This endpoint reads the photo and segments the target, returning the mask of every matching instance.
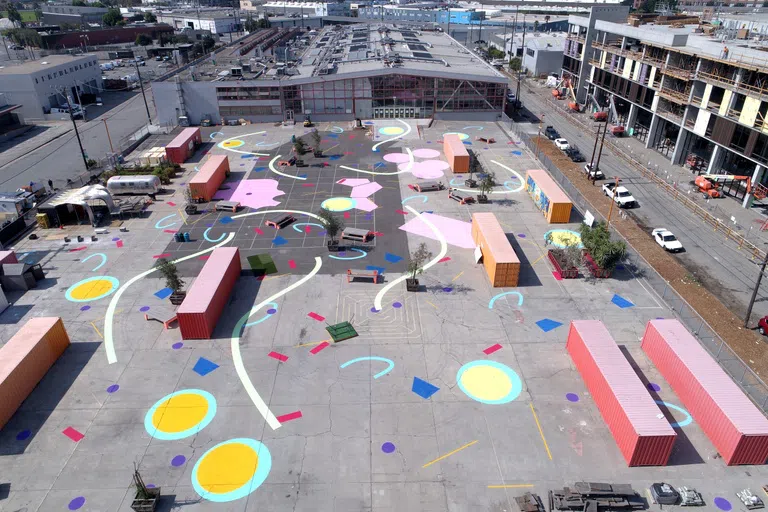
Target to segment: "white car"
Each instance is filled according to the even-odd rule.
[[[637,202],[630,192],[625,187],[621,186],[616,187],[614,183],[607,183],[603,185],[602,189],[606,196],[611,197],[620,208],[632,208],[637,206]]]
[[[670,252],[678,252],[683,250],[683,245],[675,236],[672,232],[664,228],[657,228],[652,231],[652,235],[654,239],[661,247]]]
[[[570,146],[568,142],[565,138],[554,139],[554,145],[555,143],[556,147],[562,151],[564,151],[570,148]]]
[[[587,173],[588,177],[593,178],[599,180],[605,178],[604,174],[599,168],[593,169],[593,166],[590,164],[586,164],[584,167],[584,171]]]

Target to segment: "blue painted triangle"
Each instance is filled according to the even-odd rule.
[[[629,308],[634,306],[634,303],[633,303],[617,294],[614,294],[613,298],[612,298],[611,302],[620,308],[624,309],[625,308]]]
[[[418,395],[425,399],[428,399],[436,392],[441,389],[421,379],[414,377],[412,387],[412,391]]]
[[[535,322],[537,326],[545,332],[548,332],[562,325],[562,323],[546,318]]]
[[[202,376],[204,376],[210,373],[220,366],[202,357],[200,357],[193,367],[193,371],[197,373]]]

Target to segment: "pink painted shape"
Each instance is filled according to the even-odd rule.
[[[355,138],[356,136],[355,134],[351,134],[347,137],[351,140]]]
[[[219,191],[214,195],[214,199],[219,199],[229,201],[236,201],[246,207],[256,208],[276,206],[281,203],[273,199],[286,193],[279,190],[277,181],[272,179],[257,179],[255,180],[243,180],[237,183],[236,189],[223,190]]]
[[[379,207],[375,203],[370,200],[366,198],[356,198],[356,203],[355,207],[356,209],[368,212],[372,211]]]
[[[418,158],[436,158],[440,156],[440,152],[436,150],[423,148],[424,149],[418,149],[413,151],[413,155]]]
[[[162,230],[166,233],[174,234],[177,233],[177,230],[165,229],[166,230]]]
[[[476,245],[472,239],[470,223],[434,214],[425,213],[426,218],[433,223],[438,230],[442,233],[445,238],[447,243],[461,248],[470,249],[474,249]],[[424,222],[419,217],[410,220],[398,228],[402,230],[414,234],[437,240],[431,228]]]
[[[282,423],[303,417],[301,411],[296,411],[285,415],[278,416],[277,418],[278,422]]]
[[[63,430],[62,433],[73,441],[78,442],[84,438],[84,435],[72,427],[70,426]]]
[[[311,226],[307,225],[305,227],[305,233],[309,234],[310,232],[311,234]]]
[[[264,235],[264,231],[259,228],[255,227],[256,228],[253,228],[255,233],[259,235]]]
[[[325,317],[314,312],[310,312],[307,316],[321,322],[325,320]]]
[[[412,174],[416,177],[422,179],[437,179],[443,177],[444,175],[443,171],[432,168],[426,165],[430,162],[421,162],[419,163],[414,163],[410,169]]]
[[[564,280],[563,279],[560,273],[556,271],[552,271],[553,277],[558,281]]]
[[[289,260],[288,262],[289,268],[293,269],[297,268],[297,264],[296,264],[295,260]]]
[[[116,242],[117,249],[118,248],[122,248],[124,244],[122,240],[120,240]]]
[[[381,190],[383,187],[377,183],[367,183],[369,184],[355,186],[351,192],[350,197],[355,198],[366,198],[372,195],[379,190]]]
[[[290,359],[286,355],[272,351],[267,355],[282,362],[288,361],[286,360]]]
[[[408,212],[407,212],[403,210],[398,209],[394,211],[396,213],[404,215],[408,215]]]
[[[329,342],[325,341],[324,341],[309,351],[313,355],[318,353],[324,349],[329,346]]]
[[[370,180],[366,179],[358,178],[344,178],[337,181],[336,183],[346,185],[352,187],[363,185],[370,183]]]
[[[351,216],[349,212],[348,211],[343,213],[343,217],[344,219],[348,219],[352,217]]]
[[[210,255],[202,255],[204,256],[200,256],[198,259],[205,261],[207,261],[210,257]]]
[[[503,345],[497,344],[495,344],[483,350],[483,352],[487,355],[489,355],[501,349]]]
[[[87,246],[80,246],[82,247],[72,248],[74,249],[69,249],[68,252],[76,252],[84,250],[88,249],[87,248]]]
[[[451,260],[451,258],[446,256],[439,260],[438,263],[446,262]]]
[[[162,253],[162,254],[151,256],[155,259],[166,258],[172,255],[169,253]]]
[[[389,153],[384,155],[383,159],[388,162],[393,163],[406,163],[410,161],[410,159],[408,155],[404,153]]]
[[[171,201],[167,201],[169,202],[166,202],[166,204],[172,207],[175,207],[176,205],[177,204]]]

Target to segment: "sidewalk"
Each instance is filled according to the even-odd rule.
[[[27,156],[34,151],[55,140],[66,135],[74,129],[70,122],[57,122],[45,122],[35,123],[35,127],[18,137],[0,145],[0,169],[20,158]]]

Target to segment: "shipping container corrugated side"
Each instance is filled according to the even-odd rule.
[[[29,320],[0,350],[0,428],[3,427],[69,345],[70,341],[61,319],[57,317],[40,317]]]
[[[457,134],[446,134],[443,138],[443,147],[446,158],[454,173],[466,173],[469,169],[469,155],[463,143]]]
[[[549,223],[569,223],[572,204],[568,197],[545,170],[537,169],[526,171],[526,187],[536,206],[544,213],[545,217]],[[532,191],[528,184],[530,178],[536,184],[536,191]]]
[[[241,270],[241,265],[239,251],[237,247],[222,247],[214,250],[188,292],[183,302],[177,311],[177,317],[182,339],[209,339],[230,296]]]
[[[520,261],[501,227],[493,213],[484,212],[472,214],[471,232],[473,240],[481,249],[483,256],[483,263],[493,287],[512,287],[517,286],[519,277]]]
[[[184,163],[194,152],[195,146],[202,143],[200,128],[186,128],[165,147],[166,155],[169,162],[179,164]]]
[[[190,193],[194,199],[201,199],[207,202],[211,200],[219,188],[226,178],[226,174],[230,171],[230,166],[228,156],[224,155],[215,155],[210,157],[195,175],[190,179],[189,184]]]
[[[768,458],[768,420],[688,330],[678,320],[652,320],[647,325],[641,347],[659,370],[692,417],[708,437],[728,465],[747,464],[764,464]]]
[[[595,320],[571,321],[566,348],[582,377],[604,420],[629,466],[666,465],[676,438],[676,434],[603,324]]]

